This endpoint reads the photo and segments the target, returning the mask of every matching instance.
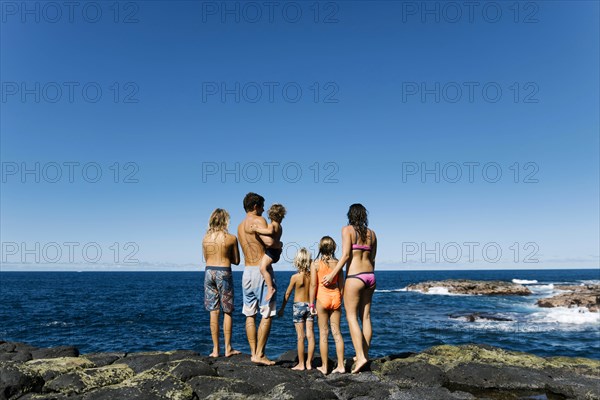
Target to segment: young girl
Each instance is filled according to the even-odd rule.
[[[271,221],[267,228],[259,228],[254,225],[250,226],[252,231],[262,235],[272,236],[273,240],[273,245],[266,248],[265,255],[262,257],[260,265],[260,271],[267,287],[266,301],[270,300],[276,290],[271,274],[272,272],[272,265],[278,262],[282,253],[282,249],[283,245],[281,241],[282,231],[281,223],[286,214],[286,209],[280,204],[273,204],[268,211],[268,215]]]
[[[342,337],[340,328],[341,312],[341,303],[344,284],[343,272],[341,270],[326,287],[322,282],[324,276],[330,273],[332,269],[336,266],[338,260],[335,257],[336,243],[330,236],[324,236],[321,240],[319,246],[319,253],[316,260],[312,263],[311,270],[310,301],[311,313],[315,314],[314,301],[316,297],[316,312],[318,316],[319,328],[320,351],[322,362],[322,366],[316,369],[326,375],[328,372],[328,340],[329,332],[328,323],[330,323],[332,333],[335,343],[338,363],[336,368],[331,372],[336,373],[345,373],[344,360],[344,342]]]
[[[301,248],[295,256],[294,263],[299,273],[292,275],[280,309],[278,312],[279,317],[283,316],[284,310],[292,291],[294,290],[293,319],[296,329],[297,339],[298,365],[292,368],[294,370],[312,369],[311,362],[313,357],[315,345],[314,332],[314,318],[310,311],[308,302],[309,298],[311,256],[309,252],[306,248]],[[304,350],[305,330],[308,343],[308,355],[305,366]]]

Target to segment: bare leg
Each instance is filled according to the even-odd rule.
[[[345,284],[344,301],[344,305],[349,328],[353,344],[356,354],[356,361],[351,373],[357,373],[368,361],[364,353],[364,349],[363,345],[364,339],[361,328],[358,321],[358,311],[361,293],[361,289],[364,287],[364,283],[357,279],[347,279]]]
[[[297,334],[297,343],[298,365],[291,369],[296,370],[305,370],[305,354],[304,350],[305,350],[304,346],[305,334],[304,332],[305,328],[305,322],[295,323],[295,326]]]
[[[256,358],[256,347],[257,343],[256,334],[256,324],[255,326],[256,319],[256,315],[252,316],[246,316],[246,333],[250,349],[252,359]]]
[[[213,357],[219,357],[219,316],[220,310],[214,310],[210,312],[210,327],[211,335],[213,343],[213,352],[208,356]]]
[[[224,313],[223,329],[224,333],[225,345],[225,357],[229,357],[236,354],[240,354],[239,350],[234,350],[231,345],[232,327],[232,318],[231,313]]]
[[[336,348],[337,362],[337,367],[331,373],[345,373],[344,358],[344,342],[341,333],[340,325],[341,315],[341,308],[332,312],[330,317],[331,325],[331,329],[335,344]]]
[[[261,258],[260,271],[262,276],[264,280],[267,287],[267,291],[266,300],[269,301],[275,292],[275,290],[271,274],[269,273],[269,269],[272,269],[271,264],[273,260],[269,256],[265,255]]]
[[[266,345],[270,331],[271,326],[272,318],[267,318],[263,317],[259,325],[257,337],[258,338],[255,355],[252,359],[253,362],[265,365],[274,365],[275,363],[267,358],[264,353]]]
[[[329,325],[329,312],[323,307],[317,299],[318,326],[319,324],[319,335],[320,353],[322,361],[322,365],[323,366],[316,368],[326,376],[328,372],[328,347]]]
[[[312,368],[312,362],[314,355],[315,346],[314,327],[314,322],[310,320],[306,320],[306,335],[308,343],[308,356],[306,362],[306,369],[311,370]]]
[[[364,341],[363,343],[365,356],[368,360],[368,355],[371,341],[372,337],[372,325],[370,317],[370,313],[372,298],[375,288],[366,288],[362,293],[360,302],[359,313],[362,325],[362,329]]]

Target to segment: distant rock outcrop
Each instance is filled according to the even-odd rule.
[[[335,374],[324,376],[318,371],[294,371],[290,369],[295,363],[295,353],[291,351],[282,355],[275,366],[267,367],[253,364],[248,355],[237,355],[230,358],[208,358],[191,351],[136,353],[98,353],[87,355],[21,361],[17,353],[56,355],[64,354],[62,349],[38,349],[23,344],[0,341],[0,354],[11,354],[11,361],[0,361],[0,400],[146,400],[245,399],[258,400],[301,399],[364,399],[509,399],[600,399],[600,361],[583,358],[556,357],[542,358],[531,354],[509,351],[487,345],[436,346],[419,353],[405,353],[372,360],[361,374]],[[347,359],[347,370],[353,360]]]
[[[445,289],[450,294],[479,295],[529,295],[532,293],[527,287],[520,284],[516,284],[511,282],[499,281],[483,281],[456,279],[451,279],[440,281],[428,281],[407,285],[407,291],[419,291],[425,293],[431,292],[433,287],[436,293],[441,293],[439,289]]]
[[[565,307],[569,308],[576,307],[584,307],[593,312],[600,312],[600,285],[556,285],[554,289],[569,291],[566,293],[562,293],[552,297],[538,300],[537,305],[541,307]]]

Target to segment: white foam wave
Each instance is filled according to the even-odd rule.
[[[527,287],[531,290],[531,291],[535,293],[540,292],[550,292],[555,290],[555,288],[554,284],[549,284],[547,285],[531,285]]]
[[[423,294],[432,295],[437,295],[458,296],[471,296],[473,295],[469,294],[450,293],[446,287],[438,287],[434,286],[429,288],[427,292],[426,292],[422,290],[409,290],[411,291],[418,292]]]
[[[516,284],[536,284],[539,282],[536,280],[526,280],[516,279],[512,279],[512,282]]]
[[[580,284],[583,285],[600,285],[600,280],[582,280]]]
[[[586,324],[600,324],[600,312],[590,312],[587,308],[581,307],[568,308],[564,307],[555,307],[553,308],[549,308],[532,315],[532,320],[539,323],[548,323],[571,324],[579,325]]]
[[[42,324],[42,326],[49,327],[65,327],[72,326],[75,324],[73,323],[69,323],[61,321],[53,321],[48,323]]]
[[[406,286],[405,288],[393,289],[376,289],[375,292],[378,293],[385,293],[402,292],[406,292],[407,290]]]

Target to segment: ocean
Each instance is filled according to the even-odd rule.
[[[373,338],[370,356],[375,357],[410,351],[418,352],[434,345],[477,343],[532,353],[542,356],[576,356],[600,359],[600,314],[577,309],[540,308],[535,305],[535,300],[555,294],[554,284],[600,283],[600,270],[487,270],[483,271],[380,271],[376,273],[377,287],[372,306]],[[109,351],[129,352],[159,350],[191,349],[207,355],[212,349],[209,327],[209,314],[203,307],[203,272],[0,272],[0,340],[25,342],[40,347],[71,345],[78,347],[82,353]],[[449,295],[439,291],[433,294],[405,291],[407,284],[430,280],[451,279],[524,281],[534,294],[530,296],[479,296]],[[292,297],[283,317],[274,319],[266,355],[273,358],[295,347],[296,338],[292,319]],[[241,313],[241,268],[234,268],[235,304],[232,345],[245,353],[249,352],[244,329],[244,317]],[[511,321],[486,320],[470,322],[463,318],[449,318],[453,313],[489,312]],[[275,276],[279,286],[278,305],[293,272],[277,271]],[[354,355],[347,325],[343,316],[342,332],[346,343],[346,357]],[[334,350],[331,342],[330,353]]]

